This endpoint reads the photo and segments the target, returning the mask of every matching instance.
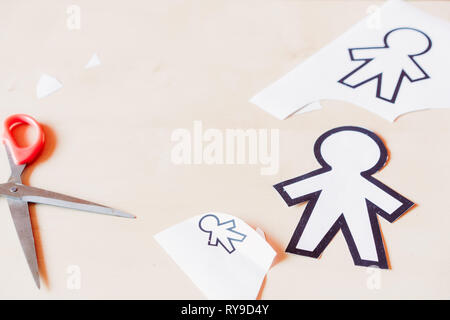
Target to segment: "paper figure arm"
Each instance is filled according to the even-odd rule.
[[[224,236],[224,238],[228,238],[229,240],[242,241],[245,239],[246,235],[243,234],[235,230],[236,226],[234,219],[220,224],[220,227]]]
[[[365,185],[365,198],[371,202],[390,215],[392,214],[404,204],[399,200],[374,184],[368,181]]]
[[[280,193],[284,200],[290,205],[303,202],[302,197],[316,192],[322,190],[324,187],[328,173],[322,173],[308,177],[308,175],[303,176],[290,180],[281,183],[274,186],[276,190]]]
[[[376,57],[384,52],[383,50],[387,48],[379,47],[375,47],[373,48],[355,48],[349,49],[350,55],[352,60],[356,61],[372,59],[376,58]]]

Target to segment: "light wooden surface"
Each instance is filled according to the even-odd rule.
[[[270,242],[280,254],[268,275],[262,295],[264,299],[347,298],[450,298],[450,216],[448,205],[450,191],[449,110],[432,110],[404,115],[392,124],[362,109],[344,102],[322,101],[325,109],[279,121],[247,102],[250,97],[326,44],[363,17],[373,1],[263,1],[259,0],[149,1],[66,1],[29,1],[5,0],[0,3],[0,120],[12,113],[30,113],[45,125],[48,141],[44,154],[25,174],[26,183],[113,206],[139,216],[136,221],[87,214],[45,206],[31,208],[44,287],[36,291],[19,245],[6,201],[0,201],[0,298],[96,298],[203,299],[199,291],[153,240],[154,234],[189,217],[208,211],[218,211],[235,215],[266,232]],[[283,253],[305,205],[288,208],[270,185],[318,168],[311,148],[317,137],[326,130],[343,125],[358,125],[373,130],[383,137],[391,154],[390,163],[375,176],[419,205],[394,224],[381,221],[393,269],[380,274],[381,288],[372,290],[366,285],[372,275],[365,268],[355,267],[342,235],[338,234],[319,260]],[[171,161],[171,133],[178,128],[192,129],[194,120],[201,120],[205,128],[280,129],[280,169],[277,175],[263,176],[256,165],[174,165]],[[39,100],[35,98],[35,86],[41,73],[49,73],[62,82],[65,87],[49,97]],[[450,3],[443,1],[412,1],[414,5],[450,21]],[[66,8],[73,3],[81,7],[81,30],[68,30]],[[80,266],[81,290],[69,290],[67,268],[72,265]],[[6,181],[9,174],[3,147],[0,152],[0,181]],[[98,53],[103,65],[89,70],[82,69],[94,52]]]

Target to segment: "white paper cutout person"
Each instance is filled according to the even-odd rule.
[[[278,184],[274,186],[289,206],[304,202],[309,201],[286,251],[291,253],[318,258],[338,231],[342,230],[355,264],[363,266],[376,266],[387,269],[389,265],[378,221],[377,215],[381,216],[390,222],[394,221],[414,205],[413,203],[371,176],[383,167],[388,157],[387,151],[381,139],[374,133],[365,129],[357,127],[339,127],[325,133],[316,141],[314,149],[315,155],[322,168],[301,176]]]
[[[250,101],[276,118],[283,120],[294,114],[310,111],[309,104],[323,100],[335,100],[344,101],[368,110],[390,121],[394,121],[400,116],[410,112],[422,110],[450,108],[450,96],[447,91],[450,68],[448,61],[450,54],[450,22],[431,15],[404,1],[389,0],[379,7],[377,14],[382,20],[379,29],[371,26],[373,17],[369,16],[362,20],[280,78],[252,97]]]
[[[204,232],[209,233],[208,245],[213,246],[217,246],[220,244],[228,253],[232,253],[236,250],[233,241],[242,242],[247,236],[243,234],[234,230],[236,227],[235,221],[234,219],[226,221],[221,223],[218,217],[212,214],[209,214],[202,217],[199,222],[199,228]]]
[[[377,80],[377,88],[376,97],[395,104],[403,79],[406,77],[411,83],[430,78],[428,75],[414,59],[414,57],[424,54],[430,50],[432,43],[430,38],[423,32],[418,29],[406,28],[397,28],[390,31],[384,36],[384,46],[378,47],[350,48],[349,53],[352,61],[364,61],[364,63],[338,81],[339,82],[352,88],[356,88],[373,80]],[[389,69],[385,68],[390,65]]]

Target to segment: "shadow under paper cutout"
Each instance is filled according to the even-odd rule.
[[[266,234],[265,235],[265,239],[267,243],[271,246],[276,253],[276,255],[269,269],[269,271],[278,264],[287,258],[286,254],[280,245],[274,241],[271,237]],[[266,285],[267,279],[267,273],[264,278],[256,300],[260,300],[262,299],[262,295],[264,291]],[[255,229],[253,226],[251,227]]]

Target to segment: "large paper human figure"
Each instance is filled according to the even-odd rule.
[[[349,52],[352,61],[365,61],[363,63],[340,80],[339,82],[352,88],[356,88],[373,80],[377,81],[376,97],[395,104],[395,102],[404,78],[412,82],[428,79],[430,77],[415,60],[414,57],[422,55],[430,50],[432,43],[430,38],[423,32],[419,30],[411,28],[397,28],[388,32],[384,38],[384,45],[377,47],[351,48]]]
[[[314,148],[315,155],[322,168],[296,178],[285,181],[274,186],[289,206],[309,201],[286,251],[291,253],[318,258],[337,232],[341,229],[355,264],[363,266],[377,266],[381,268],[389,268],[384,245],[378,221],[377,214],[390,222],[394,221],[414,205],[413,203],[371,176],[383,167],[387,160],[388,156],[387,150],[380,138],[371,131],[357,127],[339,127],[324,133],[316,142]]]

